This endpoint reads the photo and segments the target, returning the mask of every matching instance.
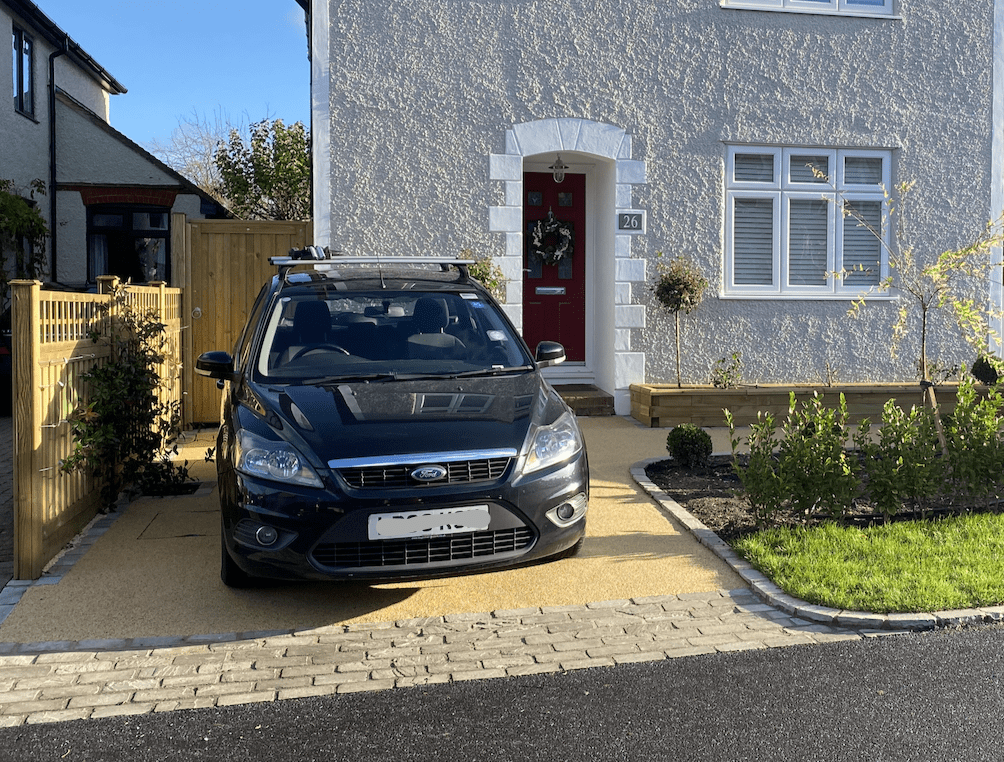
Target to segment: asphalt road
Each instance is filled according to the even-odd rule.
[[[1004,627],[954,631],[940,631],[860,641],[673,659],[668,661],[521,678],[484,680],[371,693],[120,718],[0,729],[0,760],[99,760],[103,762],[158,760],[401,760],[441,759],[511,761],[626,760],[882,760],[1000,760],[1004,725]]]

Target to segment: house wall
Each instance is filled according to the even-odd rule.
[[[991,217],[992,68],[994,8],[991,3],[903,2],[895,18],[861,18],[729,9],[700,0],[597,0],[589,2],[485,2],[458,7],[429,0],[389,6],[353,0],[340,0],[313,14],[327,38],[328,100],[314,111],[328,118],[329,176],[320,196],[330,198],[318,226],[333,248],[360,254],[387,252],[454,254],[465,248],[511,260],[513,237],[492,232],[489,209],[513,208],[512,188],[492,174],[492,156],[519,155],[509,142],[520,127],[542,120],[571,119],[624,131],[632,161],[644,163],[644,182],[617,185],[617,206],[648,210],[648,232],[594,253],[606,263],[642,259],[650,283],[656,252],[687,255],[696,261],[713,286],[699,309],[684,320],[683,382],[705,383],[717,358],[741,351],[745,381],[818,381],[830,366],[844,382],[912,379],[916,345],[906,341],[895,359],[888,350],[897,303],[873,300],[860,320],[848,320],[849,300],[723,298],[724,162],[727,143],[890,149],[893,153],[893,182],[918,181],[902,220],[920,255],[928,257],[970,241]],[[638,381],[676,380],[671,318],[657,311],[646,282],[622,280],[591,316],[597,344],[616,343],[621,353],[597,351],[597,379],[622,389],[626,375]],[[932,326],[932,357],[946,363],[972,359],[949,322],[938,317]],[[608,325],[638,306],[645,309],[642,324]],[[605,367],[641,352],[645,362]],[[969,293],[985,302],[986,283],[976,283]],[[604,289],[597,272],[593,287]]]
[[[35,179],[42,179],[48,187],[49,178],[48,165],[48,105],[46,84],[48,56],[52,51],[43,38],[34,33],[35,55],[35,119],[31,119],[17,112],[11,100],[13,73],[11,52],[0,55],[0,85],[5,96],[0,114],[0,179],[12,180],[19,189],[27,189],[30,182]],[[10,45],[12,27],[14,23],[31,34],[33,30],[24,20],[13,15],[7,6],[0,4],[0,29],[4,32],[5,45]],[[48,206],[42,198],[40,208],[47,222],[49,218]]]

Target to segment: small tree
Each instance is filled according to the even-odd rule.
[[[839,201],[841,214],[854,219],[874,236],[888,255],[890,274],[854,301],[848,314],[856,318],[866,303],[865,299],[870,293],[898,292],[907,298],[900,301],[892,328],[891,352],[895,357],[901,342],[910,332],[910,318],[911,306],[919,311],[920,352],[917,364],[921,382],[931,382],[931,365],[928,359],[927,344],[930,320],[936,310],[949,307],[965,340],[982,356],[988,354],[990,330],[988,308],[977,305],[974,299],[960,295],[960,288],[967,282],[986,282],[995,266],[992,253],[1004,240],[1000,221],[987,225],[971,243],[958,249],[945,251],[929,262],[923,262],[906,234],[903,210],[915,183],[907,182],[898,185],[899,210],[894,205],[886,192],[886,210],[881,223],[882,227],[896,221],[896,247],[891,247],[881,230],[877,230],[854,207],[852,202]]]
[[[39,179],[32,181],[26,197],[19,192],[12,180],[0,179],[0,298],[6,303],[9,279],[37,279],[43,276],[47,264],[45,243],[48,231],[44,218],[34,202],[35,195],[43,196],[47,193],[44,182]]]
[[[677,386],[682,387],[681,368],[680,311],[688,314],[701,303],[708,282],[693,263],[678,255],[671,263],[658,262],[656,280],[653,290],[656,299],[665,310],[673,314],[675,323]],[[662,257],[662,252],[658,252],[656,257]]]
[[[281,119],[271,120],[266,119],[251,125],[249,143],[245,141],[239,130],[231,130],[228,142],[217,147],[215,154],[215,161],[220,173],[223,194],[237,214],[247,219],[300,220],[310,218],[310,163],[309,134],[301,121],[287,127]]]

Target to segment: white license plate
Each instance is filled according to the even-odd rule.
[[[401,539],[482,531],[487,530],[490,523],[490,513],[487,505],[478,505],[465,507],[394,513],[374,514],[369,516],[368,535],[370,540],[393,539]]]

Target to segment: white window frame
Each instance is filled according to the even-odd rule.
[[[894,0],[720,0],[721,8],[729,8],[783,12],[866,17],[899,18],[895,12]]]
[[[881,202],[883,224],[878,282],[887,278],[889,273],[888,256],[891,232],[887,223],[888,201],[885,190],[891,183],[892,152],[888,150],[749,145],[729,145],[727,149],[725,187],[725,224],[723,298],[794,299],[852,299],[867,295],[888,298],[887,293],[871,291],[865,284],[847,284],[843,276],[843,219],[838,206],[839,200]],[[735,278],[734,234],[735,226],[735,204],[737,199],[769,199],[773,200],[772,267],[770,282],[762,284],[736,284]],[[789,284],[789,225],[791,201],[824,199],[827,203],[827,247],[825,283],[819,285]],[[771,182],[735,181],[735,158],[737,154],[773,155],[773,178]],[[791,158],[802,154],[827,157],[827,182],[797,182],[790,178]],[[848,183],[845,178],[845,159],[854,157],[882,159],[881,183],[873,184]]]

